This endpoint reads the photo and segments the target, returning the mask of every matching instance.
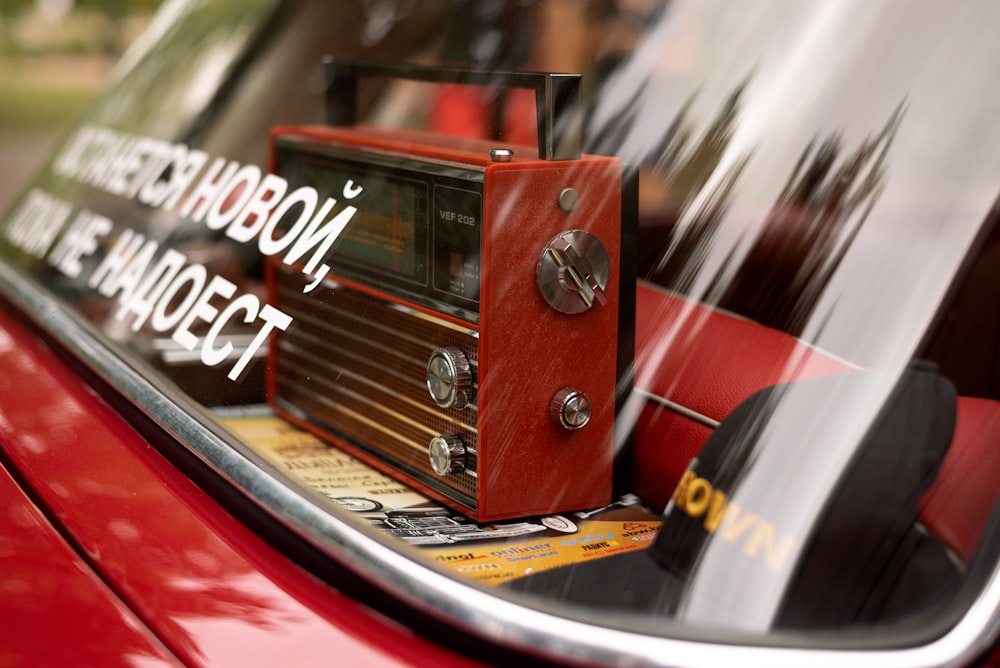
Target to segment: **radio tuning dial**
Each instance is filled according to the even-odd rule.
[[[604,244],[594,236],[582,230],[571,230],[562,233],[550,240],[543,250],[536,266],[536,281],[543,298],[554,308],[562,313],[573,314],[582,313],[595,305],[605,305],[608,297],[605,293],[610,273],[610,262]]]
[[[464,352],[456,347],[443,347],[435,350],[431,355],[426,366],[426,385],[430,395],[436,404],[444,408],[462,408],[471,402],[473,395],[473,382],[471,366]]]
[[[462,472],[466,465],[466,448],[458,436],[450,434],[445,434],[433,437],[429,445],[429,457],[431,466],[435,473],[442,476]]]

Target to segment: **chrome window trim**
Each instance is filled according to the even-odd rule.
[[[239,441],[207,427],[210,418],[205,409],[172,387],[159,387],[105,341],[97,329],[40,286],[0,260],[0,294],[27,313],[34,322],[219,475],[245,492],[262,510],[288,526],[327,555],[394,594],[417,609],[495,643],[573,664],[690,666],[765,665],[775,668],[870,666],[881,668],[926,668],[963,665],[987,652],[1000,631],[1000,569],[996,564],[985,585],[959,622],[941,637],[925,645],[909,648],[863,649],[791,648],[730,643],[721,635],[718,643],[647,635],[597,625],[526,607],[450,576],[410,558],[323,507],[319,494],[312,501]],[[206,425],[191,417],[199,415]]]

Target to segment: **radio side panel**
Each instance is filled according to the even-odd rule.
[[[621,257],[622,164],[617,159],[588,157],[575,161],[490,166],[485,174],[483,266],[481,301],[479,455],[480,515],[490,517],[542,514],[558,509],[596,507],[610,502],[613,461],[620,265]],[[606,303],[576,314],[559,313],[542,298],[536,282],[536,265],[549,240],[566,230],[584,230],[598,238],[606,247],[611,270]],[[583,428],[571,432],[557,425],[550,416],[550,399],[567,386],[586,392],[593,403],[593,416]],[[567,212],[560,204],[560,194],[569,187],[579,195],[577,205]]]

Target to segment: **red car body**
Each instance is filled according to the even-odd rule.
[[[29,328],[14,315],[2,315],[3,417],[0,437],[4,445],[2,550],[0,557],[3,586],[3,636],[0,652],[4,665],[227,665],[248,664],[404,666],[409,665],[465,666],[479,663],[422,638],[348,595],[318,581],[245,526],[156,451]]]

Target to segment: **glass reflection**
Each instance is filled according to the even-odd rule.
[[[588,152],[620,156],[640,170],[636,385],[617,428],[632,440],[619,456],[624,493],[633,493],[664,522],[652,549],[543,571],[507,586],[536,598],[660,616],[694,626],[761,634],[777,628],[864,626],[930,611],[952,593],[960,570],[952,556],[971,561],[995,494],[975,508],[976,530],[953,531],[970,425],[993,425],[995,341],[993,261],[1000,158],[993,149],[1000,101],[993,79],[1000,46],[980,35],[1000,18],[994,5],[915,2],[904,7],[867,3],[592,2],[580,5],[553,0],[536,3],[395,3],[380,14],[370,2],[344,9],[307,1],[276,17],[269,2],[233,14],[233,3],[198,4],[92,113],[89,123],[188,145],[242,164],[266,167],[271,128],[317,122],[322,116],[321,57],[458,64],[495,69],[575,70],[585,73],[583,116]],[[490,89],[467,92],[382,82],[362,92],[364,119],[468,136],[532,141],[532,100]],[[126,230],[145,234],[263,300],[266,290],[262,255],[176,210],[155,210],[49,176],[41,184],[114,220],[109,244]],[[252,406],[265,400],[264,353],[239,385],[165,344],[149,328],[130,329],[115,316],[117,295],[101,295],[8,247],[10,262],[22,264],[198,401],[214,407]],[[614,355],[612,342],[599,341],[585,348],[590,356]],[[164,90],[163,105],[143,94],[154,83]],[[560,532],[540,520],[523,530]],[[992,470],[976,484],[996,488]],[[468,523],[454,520],[454,533],[470,531]],[[932,359],[939,371],[912,361]]]

